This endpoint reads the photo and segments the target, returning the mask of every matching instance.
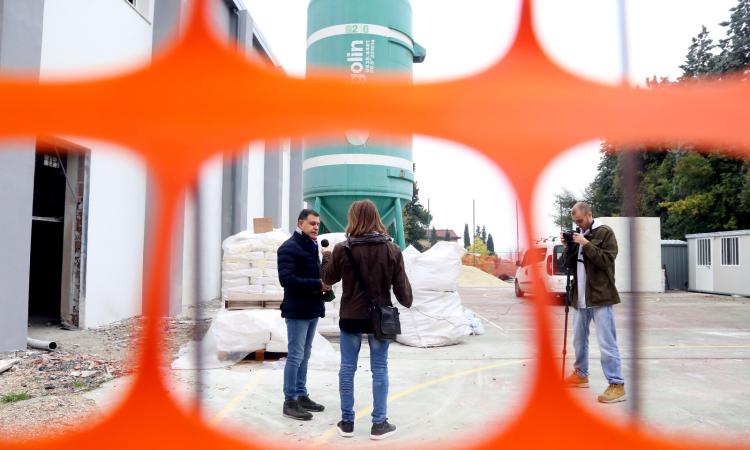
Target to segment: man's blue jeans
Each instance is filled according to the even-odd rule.
[[[352,334],[341,331],[340,339],[341,365],[339,373],[339,386],[342,415],[342,420],[353,422],[355,418],[354,405],[354,377],[357,367],[359,353],[362,341],[362,334]],[[389,382],[387,365],[389,342],[378,340],[371,334],[367,335],[370,351],[370,365],[372,373],[373,408],[372,417],[372,423],[383,423],[387,418],[387,402]]]
[[[284,392],[285,400],[297,400],[301,396],[307,396],[306,381],[308,362],[310,357],[312,344],[315,335],[318,318],[309,320],[285,319],[287,328],[288,340],[288,354],[284,369]]]
[[[582,377],[588,377],[589,373],[588,361],[589,351],[589,337],[590,321],[594,321],[596,333],[601,355],[601,363],[604,374],[609,384],[624,384],[621,368],[621,360],[616,339],[616,333],[613,306],[607,306],[578,309],[574,315],[574,339],[575,359],[574,368]]]

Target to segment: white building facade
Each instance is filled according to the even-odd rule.
[[[141,314],[150,232],[159,207],[151,202],[153,186],[147,168],[135,154],[110,143],[67,135],[50,138],[0,141],[5,151],[0,152],[0,230],[0,253],[6,256],[0,263],[0,352],[25,349],[28,321],[58,322],[77,328],[97,327]],[[184,0],[0,0],[0,74],[18,73],[45,81],[103,77],[148,64],[152,56],[178,34],[187,10]],[[197,300],[206,301],[220,297],[221,240],[248,227],[254,217],[272,217],[275,227],[290,230],[303,203],[301,184],[301,153],[295,150],[296,141],[284,140],[277,142],[257,142],[240,149],[227,149],[233,156],[219,155],[202,169],[200,180],[202,266],[195,268],[195,210],[193,198],[188,198],[175,234],[169,314],[180,315],[185,305]],[[237,44],[239,51],[275,65],[271,51],[240,0],[217,0],[214,11],[216,28]],[[195,294],[192,279],[201,276],[202,292]]]

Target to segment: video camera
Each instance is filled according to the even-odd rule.
[[[573,234],[576,233],[580,233],[580,229],[575,229],[577,230],[573,230],[563,231],[562,234],[563,241],[568,245],[572,245],[574,243],[573,238]]]
[[[563,265],[568,271],[568,275],[572,271],[576,270],[577,266],[578,246],[579,245],[574,242],[573,237],[574,233],[580,233],[581,231],[579,227],[574,230],[562,231],[562,238],[564,242],[566,247],[566,251],[563,263]]]

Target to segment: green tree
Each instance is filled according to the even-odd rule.
[[[468,224],[465,224],[465,227],[463,235],[464,247],[466,249],[468,249],[471,244],[470,239]]]
[[[615,147],[611,144],[605,141],[601,145],[600,149],[601,157],[597,170],[597,174],[594,180],[587,189],[585,195],[586,200],[592,205],[595,215],[600,216],[619,216],[622,205],[622,192],[619,157]]]
[[[489,255],[494,256],[495,254],[494,241],[491,233],[489,233],[487,237],[487,239],[486,244]]]
[[[480,235],[481,239],[485,242],[487,242],[487,236],[486,227],[483,225],[481,229],[481,233]]]
[[[567,189],[564,188],[562,192],[555,194],[554,213],[550,215],[552,216],[556,225],[562,229],[567,230],[572,229],[572,219],[570,214],[570,210],[577,201],[577,200],[573,193]]]
[[[420,251],[425,251],[424,246],[418,241],[427,239],[426,230],[433,217],[419,201],[419,191],[416,180],[413,185],[413,193],[412,200],[404,207],[403,214],[405,240],[407,245],[411,245]]]
[[[692,42],[687,53],[685,63],[679,67],[684,71],[679,80],[685,80],[697,78],[701,78],[707,75],[714,74],[719,70],[720,57],[715,51],[719,48],[712,40],[706,27],[702,25],[702,30],[697,36],[692,38]],[[648,84],[653,85],[653,83]]]
[[[727,37],[719,41],[719,48],[722,50],[718,57],[718,71],[722,73],[729,73],[740,72],[743,76],[747,73],[747,69],[750,64],[750,0],[738,0],[737,4],[732,8],[730,8],[730,20],[719,24],[727,29],[726,33]]]
[[[484,242],[479,235],[475,235],[475,239],[471,246],[467,250],[468,253],[474,253],[483,256],[485,256],[489,254],[487,246]]]
[[[435,245],[436,244],[438,240],[437,237],[437,233],[435,227],[433,226],[431,230],[430,235],[429,241],[431,246]]]

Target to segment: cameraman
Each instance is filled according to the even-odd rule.
[[[579,231],[572,234],[572,242],[561,235],[561,240],[565,246],[565,255],[566,267],[570,268],[574,277],[570,292],[569,300],[576,311],[573,324],[575,357],[574,372],[564,380],[569,387],[589,388],[588,371],[588,344],[590,321],[594,321],[601,354],[601,366],[610,386],[597,398],[600,403],[614,403],[626,400],[619,349],[617,344],[613,305],[620,303],[614,277],[615,261],[618,251],[616,238],[611,228],[594,220],[591,205],[578,201],[571,210],[572,219]]]

